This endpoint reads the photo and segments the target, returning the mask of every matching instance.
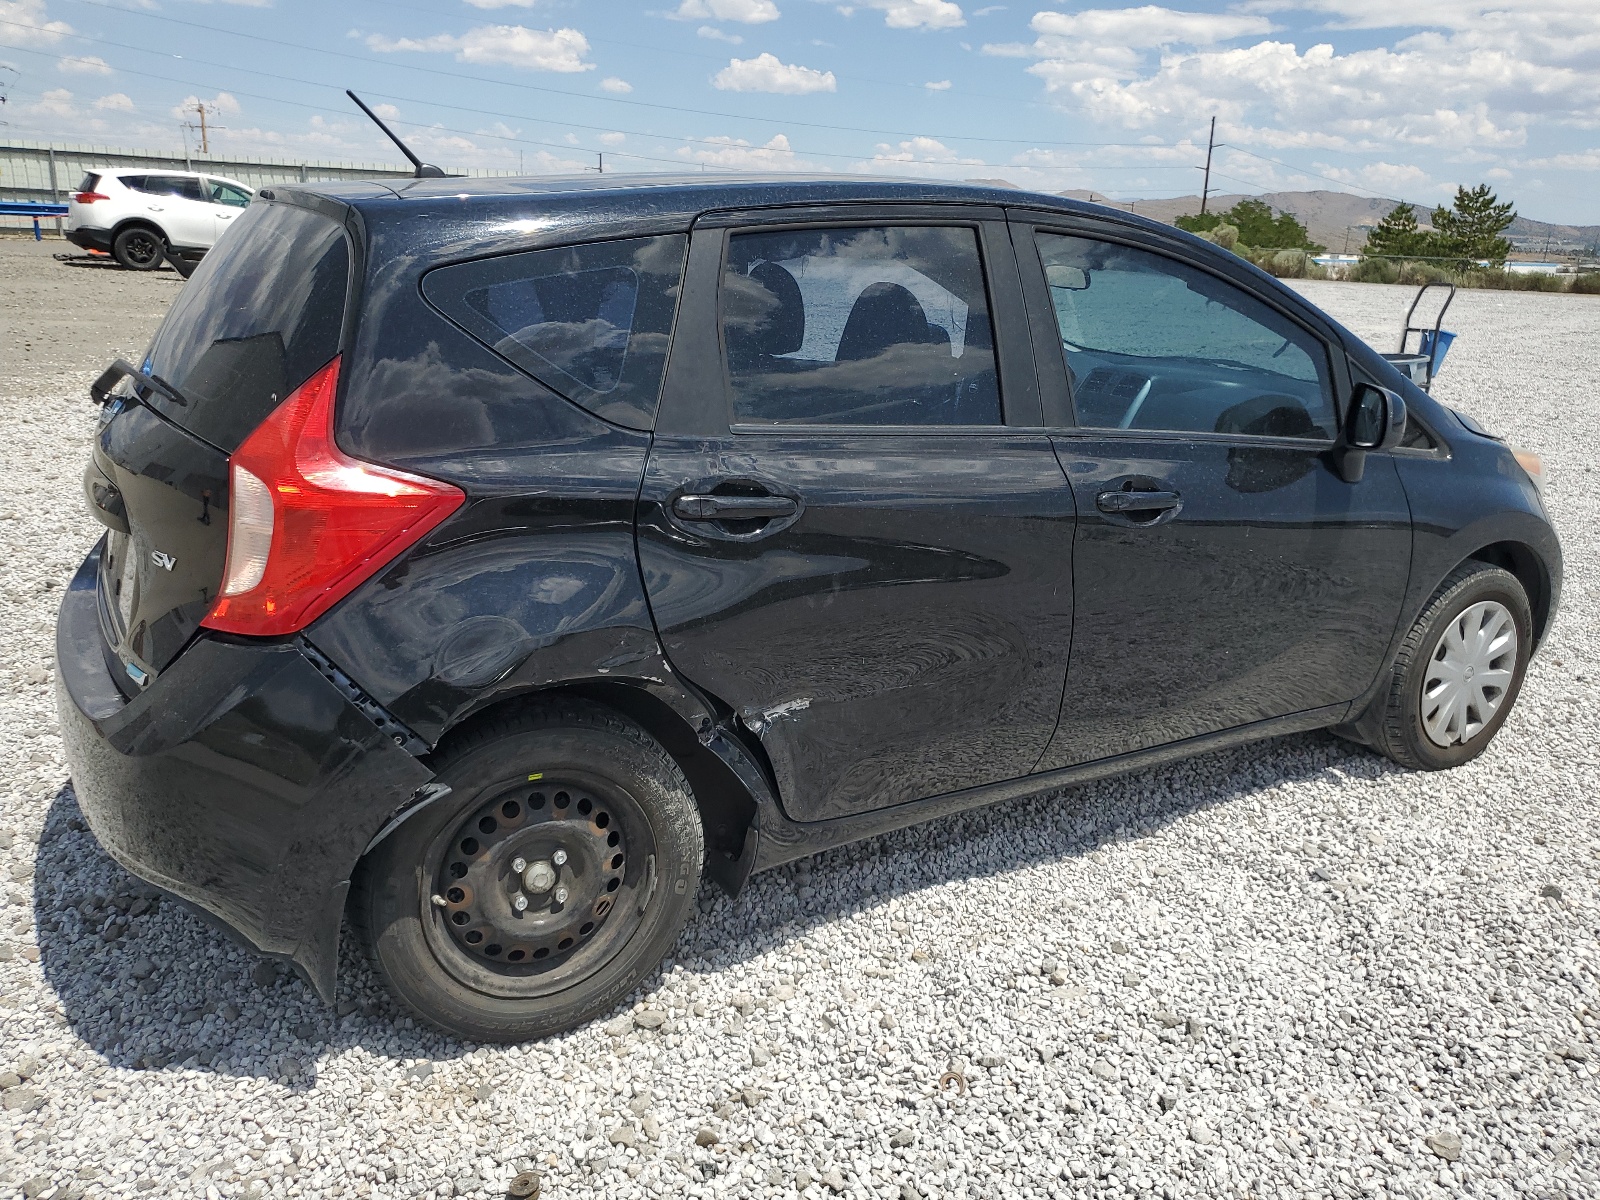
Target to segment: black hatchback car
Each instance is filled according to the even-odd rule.
[[[115,363],[94,387],[103,410],[84,486],[105,534],[70,584],[58,620],[58,703],[78,803],[116,860],[300,969],[324,999],[334,995],[340,921],[348,912],[394,993],[422,1017],[471,1040],[522,1039],[565,1029],[613,1006],[654,967],[679,934],[704,872],[735,893],[752,871],[943,814],[1269,735],[1329,727],[1413,768],[1446,768],[1481,754],[1505,719],[1558,604],[1562,555],[1540,499],[1538,465],[1434,400],[1302,297],[1233,255],[1171,228],[1088,204],[989,188],[886,180],[604,178],[429,181],[265,188],[181,292],[141,364]]]

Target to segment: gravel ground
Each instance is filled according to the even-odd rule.
[[[1461,333],[1438,393],[1544,457],[1568,559],[1564,613],[1489,755],[1450,774],[1409,773],[1323,734],[1289,738],[884,837],[757,878],[739,902],[708,893],[668,967],[623,1012],[569,1036],[521,1048],[474,1048],[412,1026],[348,950],[337,1013],[323,1008],[302,983],[232,946],[116,868],[82,826],[60,756],[48,683],[59,589],[95,537],[77,483],[92,424],[84,387],[113,353],[134,357],[177,289],[174,278],[59,265],[32,243],[2,240],[1,616],[13,633],[0,651],[0,755],[0,1197],[501,1196],[520,1171],[540,1171],[544,1196],[1015,1197],[1600,1196],[1600,830],[1600,628],[1596,622],[1598,298],[1464,292],[1450,322]],[[1307,283],[1311,297],[1387,349],[1409,295],[1399,288]]]

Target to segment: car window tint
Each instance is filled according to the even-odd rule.
[[[236,207],[246,207],[250,202],[250,194],[233,185],[216,180],[207,180],[211,202]]]
[[[343,226],[311,210],[285,204],[252,205],[235,219],[227,236],[208,254],[178,296],[150,346],[144,369],[177,386],[188,402],[180,406],[153,392],[149,401],[167,417],[224,450],[231,451],[291,392],[339,352],[350,270],[350,251]]]
[[[143,177],[143,184],[137,189],[149,194],[178,196],[187,199],[204,200],[208,198],[202,188],[199,180],[191,177],[163,175],[151,175]],[[124,183],[129,186],[133,186],[133,179],[124,176]]]
[[[1179,261],[1132,247],[1042,232],[1036,236],[1062,342],[1078,424],[1089,427],[1219,433],[1327,440],[1336,426],[1326,349],[1319,340],[1247,292]]]
[[[1000,424],[1002,419],[993,339],[976,231],[965,227],[866,227],[744,234],[732,236],[722,283],[721,313],[735,422],[906,425]]]
[[[681,283],[687,236],[672,234],[520,253],[438,268],[424,277],[423,294],[448,317],[547,386],[602,417],[635,428],[652,427]]]
[[[133,191],[142,192],[146,190],[147,175],[122,175],[113,177],[125,188]]]
[[[93,193],[98,188],[100,181],[100,175],[93,173],[87,173],[76,190],[81,193]]]

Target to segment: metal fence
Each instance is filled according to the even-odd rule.
[[[64,201],[77,188],[84,175],[96,168],[129,167],[211,172],[256,187],[272,183],[391,178],[411,175],[410,166],[231,156],[217,157],[186,153],[171,154],[80,144],[10,141],[0,143],[0,200]],[[449,169],[450,173],[474,176],[514,176],[514,170]],[[31,223],[24,218],[0,218],[0,228],[31,229]]]

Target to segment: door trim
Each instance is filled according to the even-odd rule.
[[[774,807],[763,806],[754,820],[759,839],[752,872],[766,870],[838,846],[1004,801],[1018,799],[1164,765],[1199,754],[1228,748],[1264,739],[1339,725],[1350,713],[1351,703],[1339,703],[1106,758],[841,818],[815,822],[793,822]]]

